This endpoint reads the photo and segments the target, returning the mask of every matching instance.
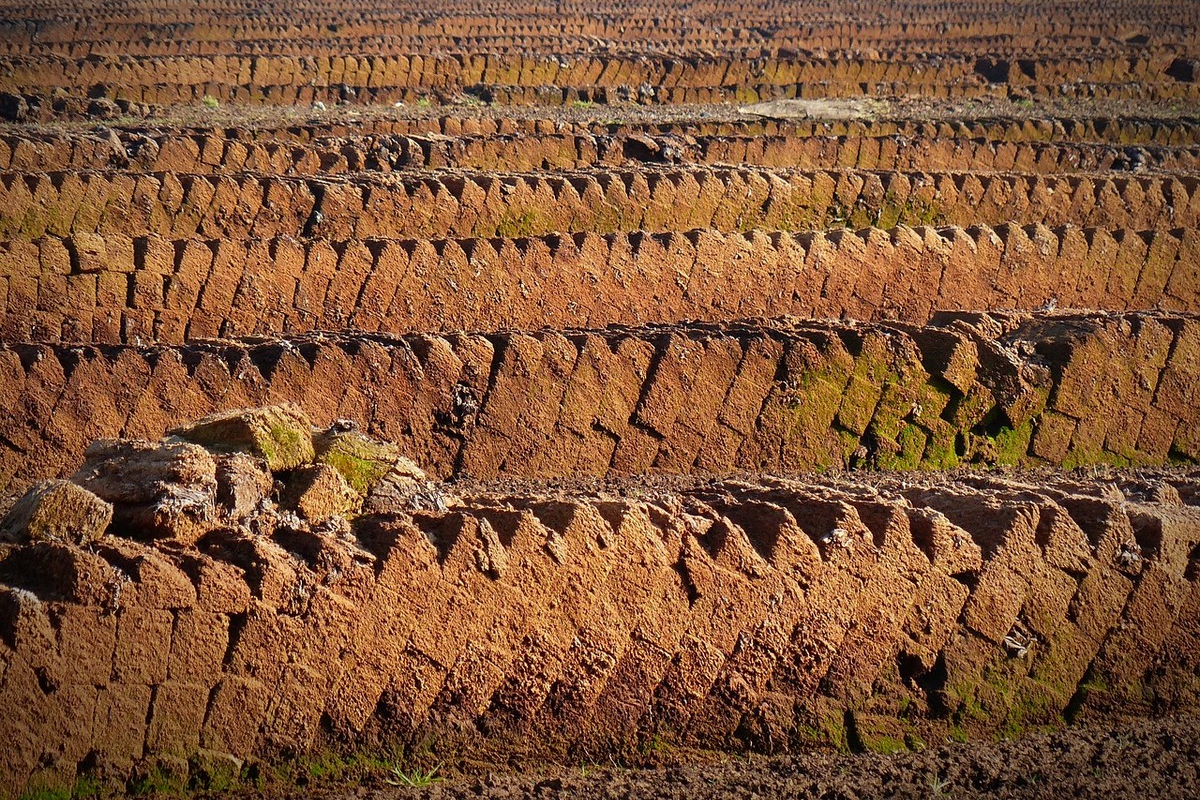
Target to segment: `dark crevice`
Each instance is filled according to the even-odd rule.
[[[1193,547],[1189,553],[1187,566],[1184,575],[1185,581],[1194,582],[1200,579],[1200,543]]]
[[[973,571],[964,571],[951,574],[950,577],[973,592],[977,586],[979,581],[979,574]]]
[[[679,577],[682,586],[685,591],[688,601],[690,607],[694,606],[696,602],[700,597],[700,593],[693,580],[684,558],[680,557],[672,567]]]
[[[461,535],[465,519],[461,514],[453,513],[444,516],[426,513],[414,514],[413,519],[419,530],[426,536],[437,552],[437,559],[439,564],[444,564],[450,552]]]
[[[233,656],[239,642],[241,636],[249,620],[249,615],[247,611],[230,615],[229,620],[229,634],[227,648],[222,660],[223,667],[227,668],[232,664]]]

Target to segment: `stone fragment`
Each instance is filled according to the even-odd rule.
[[[415,463],[403,455],[401,449],[395,444],[377,440],[354,429],[343,422],[314,437],[316,461],[334,467],[354,490],[364,496],[382,481],[402,484],[426,480],[426,475]]]
[[[0,540],[17,542],[36,541],[55,541],[81,544],[94,541],[105,535],[113,517],[113,506],[86,489],[64,480],[49,480],[38,483],[21,498],[0,523]]]
[[[171,539],[191,543],[210,529],[215,520],[216,466],[214,458],[202,447],[182,442],[149,442],[134,440],[99,440],[87,449],[83,466],[71,480],[113,505],[113,533],[134,538]]]
[[[272,472],[290,470],[313,461],[314,453],[311,423],[303,410],[291,403],[253,409],[224,412],[208,416],[194,423],[170,431],[173,435],[202,446],[214,453],[245,452],[264,459]]]
[[[394,480],[385,479],[376,484],[364,502],[364,513],[379,514],[404,513],[423,510],[443,513],[460,505],[462,501],[460,497],[448,491],[448,484],[431,481]]]
[[[300,468],[293,473],[282,498],[282,507],[293,510],[311,523],[318,524],[333,517],[354,513],[361,507],[362,498],[347,482],[337,470],[327,463]]]
[[[253,457],[245,453],[234,453],[216,458],[217,501],[224,512],[235,521],[243,519],[254,513],[262,501],[269,496],[273,487],[273,478],[264,461]]]

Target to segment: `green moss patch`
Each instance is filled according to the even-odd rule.
[[[312,462],[315,456],[311,422],[301,409],[291,403],[212,415],[171,433],[215,453],[245,452],[264,459],[272,472],[289,470]]]

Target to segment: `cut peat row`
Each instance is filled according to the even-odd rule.
[[[109,127],[122,141],[133,142],[147,138],[188,148],[185,137],[192,137],[205,165],[224,163],[223,149],[234,141],[244,145],[282,143],[306,145],[332,138],[355,140],[395,136],[477,138],[539,138],[613,135],[684,136],[741,142],[760,141],[773,147],[812,148],[807,139],[837,141],[839,147],[872,139],[925,140],[935,150],[957,140],[1046,148],[1094,145],[1184,147],[1200,144],[1200,126],[1195,115],[1181,115],[1182,109],[1148,108],[1150,116],[1109,113],[1090,108],[1031,107],[1009,102],[972,109],[966,117],[956,105],[931,105],[903,98],[853,105],[825,117],[821,105],[791,104],[756,106],[686,106],[667,108],[625,106],[619,110],[573,107],[551,115],[530,110],[463,104],[425,108],[282,107],[256,117],[228,107],[205,108],[203,117],[185,114],[186,109],[166,108],[145,109],[145,119],[129,120],[135,124]],[[21,143],[58,148],[70,140],[72,147],[92,147],[110,140],[99,131],[37,124],[41,121],[112,123],[122,107],[67,92],[54,97],[29,95],[23,121],[30,125],[15,127],[0,135],[2,145],[14,149]]]
[[[1035,15],[1024,7],[972,0],[946,7],[904,2],[866,9],[857,2],[733,3],[697,2],[682,6],[643,2],[566,3],[544,8],[506,1],[486,6],[441,2],[363,3],[348,14],[339,3],[306,1],[287,7],[249,7],[245,4],[201,0],[183,9],[169,2],[136,0],[116,7],[83,8],[61,0],[11,1],[5,40],[9,51],[109,55],[115,50],[148,54],[258,52],[352,56],[360,52],[422,54],[469,51],[490,54],[647,53],[664,59],[664,52],[685,63],[703,54],[734,53],[748,58],[774,52],[832,50],[836,56],[868,57],[882,52],[900,58],[991,55],[1023,79],[1035,76],[1038,62],[1051,55],[1097,55],[1176,54],[1198,27],[1197,11],[1190,5],[1152,0],[1134,6],[1115,0],[1104,0],[1084,6],[1062,0],[1043,3]]]
[[[703,324],[554,332],[344,337],[325,335],[286,340],[150,348],[13,345],[0,348],[0,380],[8,410],[0,420],[0,482],[11,494],[77,465],[93,439],[117,436],[159,437],[179,419],[272,402],[296,402],[321,426],[345,417],[401,448],[439,477],[551,476],[868,468],[941,469],[964,463],[1000,465],[1159,464],[1200,460],[1200,324],[1192,314],[966,314],[939,315],[929,326],[788,321],[734,325]]]
[[[105,133],[0,137],[0,169],[39,172],[128,167],[141,171],[205,174],[244,171],[282,175],[304,175],[437,169],[451,165],[460,170],[535,171],[577,170],[603,166],[617,168],[631,163],[713,165],[813,169],[831,167],[908,172],[960,170],[1035,174],[1154,173],[1194,173],[1200,171],[1200,146],[1119,145],[931,137],[797,137],[789,134],[732,136],[630,132],[569,134],[549,133],[467,135],[375,134],[316,138],[304,143],[285,137],[242,136],[237,130],[229,137],[184,131],[168,134],[127,133],[114,139]]]
[[[1136,231],[1004,225],[999,227],[870,229],[797,234],[700,230],[665,233],[582,234],[511,238],[439,240],[238,239],[169,239],[108,234],[0,242],[0,337],[8,341],[119,344],[180,344],[197,339],[349,329],[388,333],[496,328],[535,329],[775,316],[905,321],[924,325],[937,310],[1061,307],[1200,312],[1200,233],[1195,229]]]
[[[930,59],[897,59],[886,53],[871,57],[768,56],[755,58],[716,56],[685,59],[656,56],[582,55],[572,57],[508,54],[328,56],[271,55],[89,56],[83,58],[31,55],[4,56],[0,90],[25,94],[92,86],[98,96],[154,104],[193,103],[205,98],[246,104],[379,103],[414,100],[433,91],[457,94],[468,90],[484,101],[507,105],[567,105],[574,102],[623,103],[633,101],[671,104],[904,95],[937,98],[1006,97],[1015,90],[1029,97],[1163,101],[1200,99],[1200,86],[1190,61],[1165,54],[1118,56],[1089,55],[1037,57],[1013,63],[961,55]]]
[[[1164,762],[1131,765],[1121,740],[1085,766],[1061,755],[1062,772],[1160,776],[1191,798],[1196,748],[1156,716],[1200,713],[1200,4],[1178,0],[913,3],[852,0],[519,3],[512,0],[304,0],[262,5],[243,0],[0,0],[0,800],[199,790],[222,800],[307,796],[337,800],[481,772],[680,763],[654,796],[698,794],[698,762],[729,765],[731,754],[911,750],[932,773],[887,784],[892,794],[1017,796],[1000,784],[953,773],[935,744],[1032,732],[1137,717]],[[320,771],[356,777],[356,786],[317,785]],[[571,793],[552,779],[525,794]],[[489,776],[478,794],[507,797]]]
[[[191,543],[146,540],[142,530],[122,528],[87,547],[50,542],[0,546],[5,671],[0,706],[28,732],[54,726],[58,739],[13,738],[0,753],[0,771],[20,782],[72,775],[84,755],[110,775],[181,750],[260,760],[365,741],[428,742],[480,751],[525,740],[524,756],[552,760],[631,758],[648,743],[781,751],[902,739],[941,740],[951,729],[983,735],[1155,706],[1159,710],[1195,703],[1194,672],[1200,662],[1198,561],[1200,476],[1176,472],[1092,479],[1071,476],[961,477],[905,480],[759,480],[584,490],[539,486],[453,498],[450,510],[368,513],[342,534],[259,518],[257,530],[215,527]]]
[[[1033,224],[1142,229],[1200,226],[1200,177],[1167,175],[1130,177],[1013,175],[1004,173],[912,173],[854,170],[807,171],[695,167],[521,174],[448,170],[432,175],[348,175],[306,179],[260,175],[202,175],[114,172],[0,173],[0,237],[33,239],[47,233],[61,236],[90,233],[218,238],[270,237],[383,238],[512,237],[581,232],[603,233],[711,228],[723,231],[760,229],[794,231],[851,226]]]

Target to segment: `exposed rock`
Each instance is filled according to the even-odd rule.
[[[0,524],[0,540],[21,542],[30,541],[58,541],[80,544],[97,540],[105,534],[113,518],[113,506],[86,489],[66,480],[51,480],[38,483],[13,507]]]
[[[23,122],[29,117],[29,104],[21,95],[5,92],[0,92],[0,119],[12,122]]]
[[[251,515],[270,494],[273,487],[273,478],[264,461],[253,457],[245,453],[235,453],[216,458],[217,500],[223,511],[236,521]]]
[[[167,538],[190,542],[207,532],[214,520],[217,482],[215,459],[204,448],[183,442],[150,442],[131,440],[99,440],[87,449],[85,463],[71,480],[113,505],[113,524],[116,532],[135,538]]]
[[[347,482],[338,470],[327,464],[318,464],[295,470],[285,491],[282,503],[284,507],[295,511],[304,519],[312,523],[320,523],[333,517],[356,512],[361,506],[362,498]]]
[[[365,496],[383,480],[400,485],[426,480],[426,475],[415,463],[403,455],[399,447],[392,443],[379,441],[344,425],[337,425],[314,438],[316,462],[333,466],[359,495]]]
[[[189,425],[173,430],[172,434],[199,445],[215,453],[245,452],[264,459],[272,472],[289,470],[314,461],[314,453],[311,422],[300,408],[290,403],[214,414]]]
[[[445,491],[446,485],[439,482],[384,479],[377,484],[365,500],[364,509],[367,513],[405,513],[413,511],[432,511],[442,513],[461,504],[461,498]]]
[[[106,98],[95,98],[89,101],[86,113],[89,117],[105,119],[112,119],[120,115],[120,110],[115,102]]]
[[[100,439],[87,448],[83,465],[73,478],[74,482],[87,488],[111,503],[133,504],[151,502],[170,484],[215,492],[216,480],[216,461],[204,448],[183,442],[151,442],[127,439]]]

